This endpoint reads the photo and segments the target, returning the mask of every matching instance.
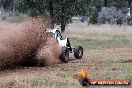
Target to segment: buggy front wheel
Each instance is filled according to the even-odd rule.
[[[74,57],[77,59],[81,59],[83,55],[83,47],[79,45],[80,46],[77,46],[74,50]]]

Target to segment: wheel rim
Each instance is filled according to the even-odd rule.
[[[82,56],[83,54],[83,50],[81,48],[79,51],[79,56]]]

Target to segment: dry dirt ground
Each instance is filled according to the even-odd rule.
[[[84,48],[84,54],[83,58],[79,60],[75,59],[74,59],[73,55],[70,56],[70,60],[69,63],[55,64],[51,66],[43,67],[35,67],[37,66],[31,67],[18,67],[14,69],[9,69],[2,71],[0,71],[0,88],[83,88],[79,83],[76,76],[81,74],[81,69],[83,68],[89,72],[90,74],[91,79],[128,79],[132,81],[132,31],[131,26],[124,26],[120,27],[115,25],[88,25],[84,23],[76,22],[76,21],[73,23],[68,25],[66,32],[63,35],[71,38],[71,42],[74,47],[77,44],[81,44]],[[91,86],[85,88],[132,88],[132,84],[131,86]]]

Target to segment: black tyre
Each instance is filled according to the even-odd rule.
[[[74,57],[77,59],[81,59],[83,55],[83,47],[79,45],[80,46],[77,46],[74,50]]]
[[[90,85],[90,80],[87,78],[83,78],[79,80],[79,81],[82,86],[86,86]]]
[[[69,52],[68,48],[64,47],[62,47],[62,51],[61,58],[63,62],[68,63],[69,57]]]

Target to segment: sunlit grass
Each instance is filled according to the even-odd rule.
[[[127,38],[126,36],[118,35],[113,35],[113,36],[107,39],[101,39],[103,40],[99,39],[101,40],[97,39],[75,39],[77,38],[70,39],[72,47],[73,46],[75,46],[79,44],[83,46],[85,48],[119,48],[123,47],[121,48],[126,47],[132,47],[131,44],[132,46],[132,41],[131,43],[132,40]]]

